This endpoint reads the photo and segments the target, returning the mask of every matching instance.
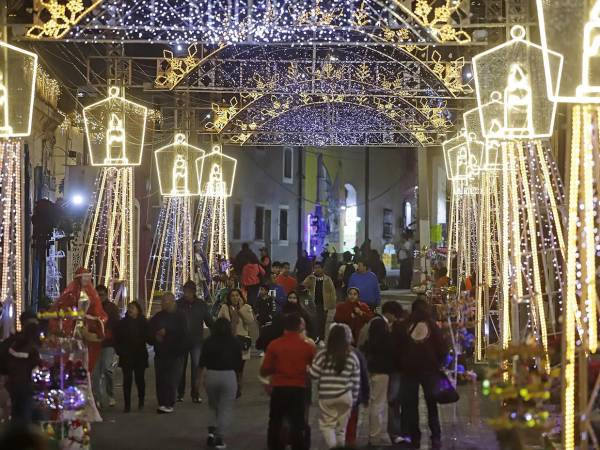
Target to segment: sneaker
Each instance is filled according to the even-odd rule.
[[[184,400],[185,399],[181,396],[182,397],[178,396],[177,398],[177,402],[183,402]]]
[[[114,398],[110,397],[109,400],[109,405],[110,407],[114,407],[116,404],[116,400]]]
[[[192,402],[195,403],[199,404],[203,402],[203,399],[202,398],[198,396],[199,397],[194,397],[192,398]]]
[[[206,443],[207,447],[214,447],[215,445],[215,434],[216,428],[214,427],[208,427],[208,434]]]
[[[160,406],[157,409],[158,414],[168,414],[174,412],[174,410],[172,407]]]
[[[216,438],[215,439],[215,448],[220,450],[222,449],[226,449],[227,447],[222,438],[218,437]]]

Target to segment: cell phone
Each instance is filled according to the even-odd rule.
[[[276,297],[276,290],[273,289],[268,291],[268,295],[271,297]]]

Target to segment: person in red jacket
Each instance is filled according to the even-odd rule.
[[[347,297],[346,301],[337,305],[334,318],[334,322],[345,324],[349,326],[353,334],[354,342],[358,342],[359,334],[364,325],[366,325],[374,316],[374,314],[366,303],[360,301],[360,291],[354,287],[350,287],[347,292]]]
[[[264,269],[260,264],[256,255],[252,253],[249,257],[249,262],[243,266],[241,274],[241,281],[242,285],[246,291],[247,295],[246,295],[248,304],[253,308],[258,297],[258,293],[260,288],[261,280],[265,275],[266,273]]]

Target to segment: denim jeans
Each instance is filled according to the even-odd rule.
[[[114,398],[113,375],[113,365],[115,353],[114,347],[103,347],[99,358],[97,362],[92,375],[93,391],[97,401],[102,406],[107,406],[109,399]]]
[[[183,398],[185,393],[185,389],[187,374],[186,375],[187,370],[188,358],[190,361],[191,371],[191,378],[190,382],[191,386],[191,398],[199,398],[199,387],[197,382],[198,368],[202,348],[202,344],[200,343],[191,348],[183,357],[183,363],[181,376],[178,387],[178,397]]]

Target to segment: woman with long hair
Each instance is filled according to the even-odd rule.
[[[216,426],[209,426],[208,430],[207,447],[226,448],[224,441],[224,434],[229,431],[238,385],[237,373],[242,365],[242,350],[239,342],[233,335],[230,322],[224,318],[220,318],[215,321],[211,331],[211,336],[204,341],[199,363],[200,372],[199,379],[203,380],[207,395],[209,406],[215,416]]]
[[[345,326],[335,325],[331,328],[326,348],[318,352],[309,371],[310,375],[317,381],[318,385],[320,415],[319,420],[319,426],[328,447],[344,446],[346,428],[353,406],[357,402],[360,388],[360,363],[357,357],[351,349],[351,338],[347,332]]]
[[[123,377],[124,411],[129,413],[131,409],[131,392],[134,376],[138,394],[138,409],[143,409],[145,400],[145,371],[148,366],[148,354],[146,344],[148,333],[148,322],[143,313],[141,306],[136,300],[128,304],[125,317],[118,322],[115,331],[115,349],[119,357],[119,365],[122,369]]]
[[[432,397],[431,388],[436,379],[447,353],[448,347],[445,342],[441,331],[434,321],[428,303],[423,298],[418,298],[413,302],[411,316],[400,326],[398,332],[398,340],[394,345],[400,350],[399,359],[401,370],[401,416],[402,430],[406,431],[414,448],[419,448],[421,439],[418,404],[419,400],[419,386],[423,387],[424,395],[428,412],[428,421],[431,434],[431,448],[435,450],[441,448],[441,430],[436,399]]]
[[[224,303],[219,311],[218,318],[226,318],[230,323],[232,332],[240,344],[242,349],[242,362],[237,373],[238,377],[238,388],[237,397],[241,397],[241,391],[243,372],[245,363],[250,357],[252,342],[250,336],[250,328],[254,322],[254,316],[252,308],[245,300],[242,291],[239,289],[235,288],[230,290],[227,296],[225,305]]]

